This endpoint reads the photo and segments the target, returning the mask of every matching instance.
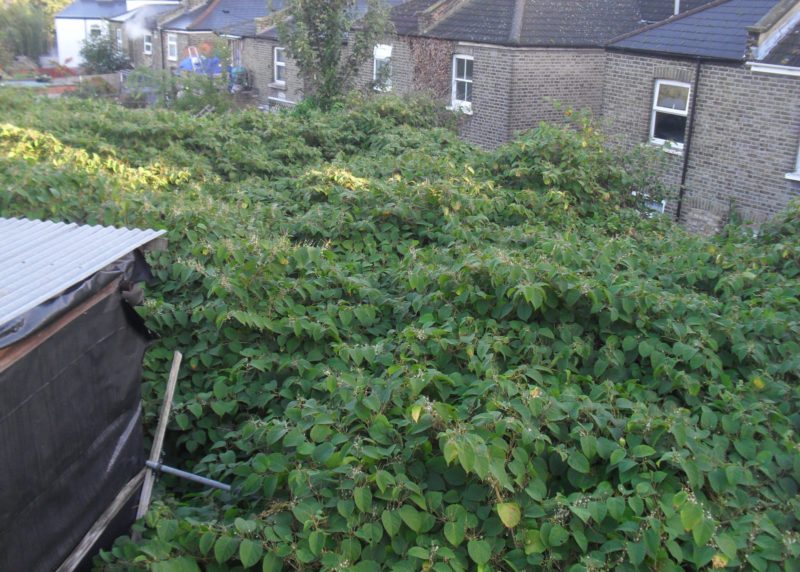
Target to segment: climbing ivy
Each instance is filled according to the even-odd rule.
[[[211,570],[679,570],[708,568],[787,570],[800,566],[798,535],[800,318],[800,211],[795,207],[757,236],[740,228],[710,239],[691,236],[663,220],[641,216],[629,193],[653,178],[631,171],[632,158],[608,152],[589,123],[568,130],[544,126],[493,152],[479,152],[442,127],[433,106],[383,98],[324,114],[311,109],[274,115],[246,112],[197,119],[176,112],[125,110],[106,103],[37,101],[21,107],[0,91],[0,210],[3,214],[168,229],[170,248],[149,258],[156,277],[139,312],[162,337],[146,356],[143,390],[147,427],[153,429],[173,349],[185,352],[165,461],[234,485],[234,493],[212,492],[165,478],[136,542],[125,536],[94,562],[98,570]]]

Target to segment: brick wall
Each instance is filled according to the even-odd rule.
[[[473,91],[472,114],[462,117],[461,133],[464,138],[484,148],[494,148],[512,138],[515,132],[535,127],[540,121],[563,122],[563,111],[556,108],[555,102],[578,109],[588,109],[599,116],[602,107],[604,51],[594,49],[518,49],[403,36],[394,40],[393,66],[404,71],[392,80],[394,89],[400,93],[424,91],[441,100],[443,105],[450,105],[452,85],[452,61],[455,54],[473,56]]]
[[[692,131],[683,204],[681,208],[681,222],[691,229],[705,233],[715,232],[735,213],[748,221],[761,222],[784,209],[792,198],[800,196],[800,183],[787,180],[785,174],[794,170],[800,138],[800,78],[753,73],[742,65],[701,64],[698,88],[695,84],[695,62],[609,52],[606,57],[606,75],[603,106],[603,127],[612,138],[627,146],[648,143],[655,79],[670,79],[691,83],[693,92],[698,90],[694,126],[687,120],[687,129]],[[664,181],[678,192],[685,158],[683,154],[668,154]],[[668,202],[668,211],[675,214],[677,203],[674,199]]]
[[[274,68],[273,49],[281,45],[276,41],[264,39],[243,38],[241,64],[249,71],[257,102],[262,105],[281,106],[291,105],[300,101],[303,97],[304,85],[296,65],[290,58],[286,57],[286,78],[285,85],[280,85],[274,82]]]
[[[510,115],[510,127],[512,132],[534,128],[541,120],[561,124],[564,120],[564,108],[571,107],[576,110],[589,110],[597,118],[602,112],[605,53],[599,49],[537,49],[533,50],[517,50],[513,52],[514,69]],[[563,107],[558,108],[556,103]]]

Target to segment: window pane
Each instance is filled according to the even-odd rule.
[[[278,62],[282,63],[285,61],[284,54],[284,49],[280,48],[276,48],[275,51],[275,58],[276,62]]]
[[[465,96],[464,101],[471,102],[472,100],[472,84],[470,83],[465,83]]]
[[[656,112],[655,117],[655,123],[653,132],[653,136],[656,138],[682,144],[684,143],[684,135],[687,121],[687,117],[666,113]]]
[[[465,60],[466,73],[463,77],[466,79],[470,79],[471,80],[473,76],[473,61],[471,60]]]
[[[659,84],[659,90],[656,105],[659,107],[686,111],[688,102],[689,88],[685,87],[665,84]]]
[[[456,81],[456,100],[462,101],[466,101],[467,93],[466,89],[467,87],[467,83],[462,81]]]
[[[457,58],[456,61],[456,77],[459,78],[463,78],[464,76],[465,64],[465,60],[461,59],[462,58]]]
[[[275,81],[277,81],[281,82],[285,81],[285,66],[281,65],[277,65],[275,68]]]

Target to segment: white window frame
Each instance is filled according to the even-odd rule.
[[[102,28],[99,24],[95,23],[89,25],[89,38],[93,39],[101,37],[103,35]]]
[[[143,55],[152,55],[152,34],[146,33],[143,36]]]
[[[474,56],[463,54],[454,54],[452,59],[451,90],[451,109],[459,111],[468,114],[472,114],[472,101],[457,100],[457,88],[458,82],[462,82],[467,83],[473,86],[472,93],[474,93]],[[458,60],[473,61],[473,77],[468,79],[466,77],[462,78],[457,78],[457,66]]]
[[[117,48],[120,53],[123,49],[123,36],[122,29],[118,27],[115,31]]]
[[[376,91],[387,92],[391,91],[392,87],[392,64],[391,60],[393,47],[392,45],[377,44],[374,48],[373,53],[373,86]],[[388,68],[388,72],[385,76],[379,77],[379,64],[381,63]]]
[[[799,146],[795,166],[795,172],[787,173],[785,176],[786,179],[800,182],[800,148]]]
[[[273,83],[280,86],[286,85],[286,47],[275,46],[273,49]],[[278,67],[283,69],[283,75],[284,79],[279,79]],[[279,53],[283,54],[283,62],[278,62],[278,55]]]
[[[171,33],[167,33],[167,61],[178,61],[178,47],[177,34]]]
[[[677,81],[670,80],[658,79],[655,84],[653,96],[650,121],[649,138],[651,144],[662,146],[667,150],[678,153],[682,153],[684,148],[684,143],[675,142],[655,137],[656,113],[664,113],[678,116],[686,118],[688,124],[689,107],[691,103],[691,84]],[[682,110],[660,107],[657,104],[661,85],[668,85],[687,88],[686,105],[686,109]]]

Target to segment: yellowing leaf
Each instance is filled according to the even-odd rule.
[[[521,513],[520,508],[517,504],[512,502],[513,503],[501,503],[497,505],[498,514],[504,525],[508,528],[513,528],[521,521]]]

